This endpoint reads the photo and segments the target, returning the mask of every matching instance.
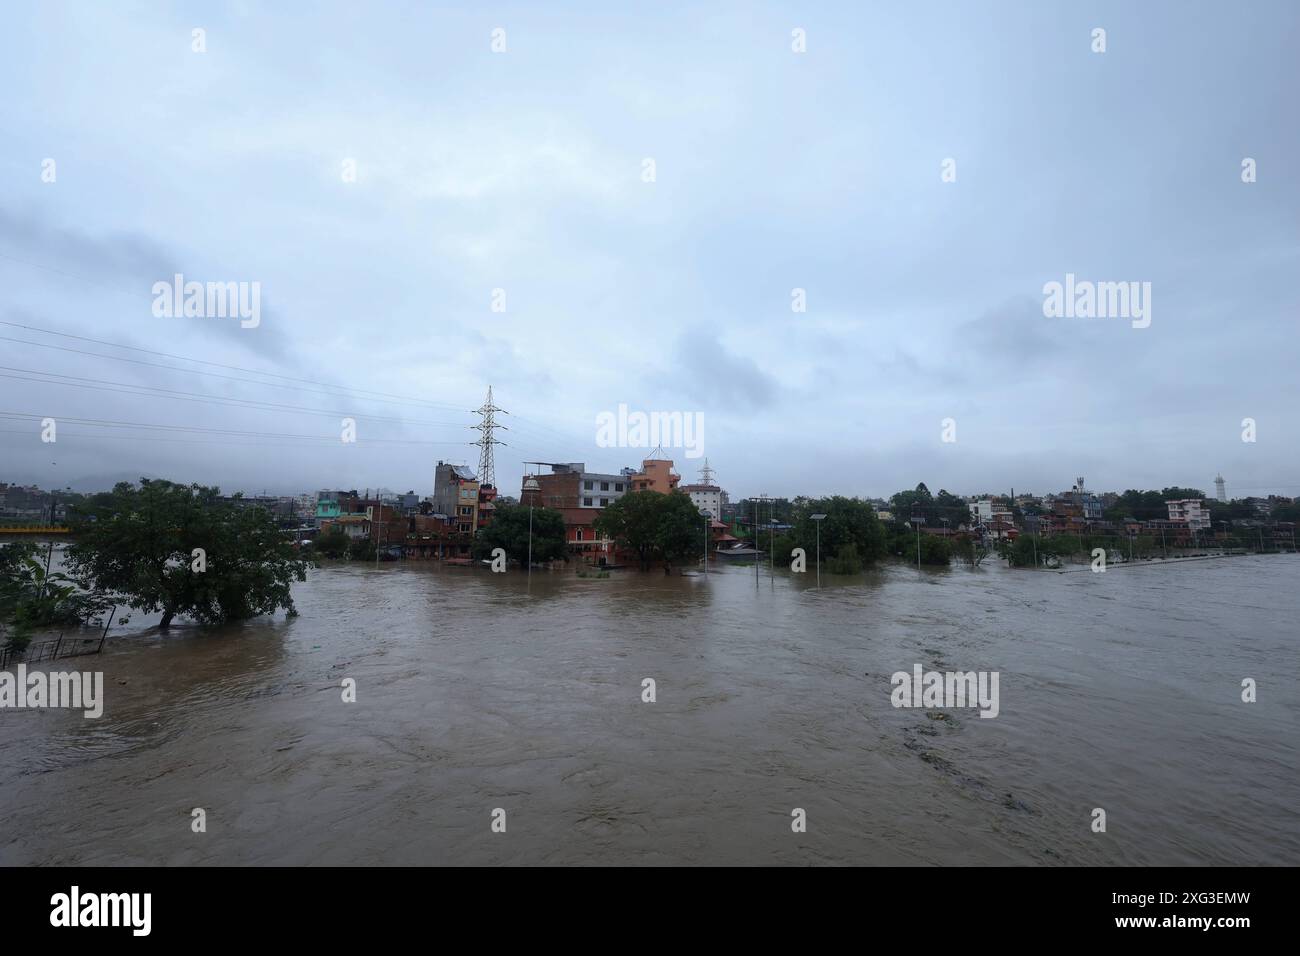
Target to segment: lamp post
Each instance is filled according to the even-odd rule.
[[[810,515],[811,520],[815,521],[816,534],[817,587],[820,588],[820,523],[828,516],[824,513],[819,513]]]
[[[924,517],[918,514],[914,514],[910,520],[915,524],[916,529],[917,551],[917,567],[919,572],[921,568],[921,560],[920,539],[919,535],[920,527],[924,522]]]
[[[707,510],[703,510],[702,514],[704,518],[704,572],[707,576],[708,570],[708,558],[709,532],[711,527],[712,513]]]
[[[774,500],[769,502],[769,531],[770,549],[769,572],[770,583],[774,589],[774,564],[775,550],[774,541],[775,529]]]
[[[528,550],[527,576],[530,584],[531,576],[532,535],[533,521],[533,510],[536,494],[540,489],[540,485],[535,477],[529,476],[524,483],[524,491],[529,494],[529,527]]]
[[[759,584],[760,561],[758,557],[760,540],[759,535],[758,508],[760,501],[765,501],[769,500],[767,495],[760,495],[750,499],[753,503],[753,517],[754,539],[755,561],[755,577],[756,589]],[[774,541],[773,543],[773,555],[774,553]]]

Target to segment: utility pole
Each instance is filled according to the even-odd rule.
[[[816,549],[817,571],[817,586],[820,590],[820,523],[828,516],[824,513],[811,514],[810,519],[814,521],[816,529]]]
[[[769,516],[770,550],[769,573],[771,586],[774,588],[774,534],[775,530],[774,507],[774,500],[769,501]]]
[[[760,544],[758,514],[759,501],[769,501],[769,497],[764,494],[752,498],[753,506],[754,545],[755,555],[755,581],[757,589],[759,582],[759,566],[760,562],[758,557]],[[774,542],[773,540],[772,551],[774,557]]]
[[[704,572],[707,576],[708,570],[708,557],[709,535],[712,513],[707,510],[702,512],[704,520],[704,552],[703,556]]]
[[[529,498],[529,532],[528,545],[527,580],[529,586],[531,582],[533,509],[537,494],[541,487],[535,476],[529,475],[525,478],[523,489]]]
[[[45,564],[45,575],[42,585],[42,595],[48,589],[49,583],[49,576],[52,559],[52,553],[54,536],[51,531],[49,543],[47,549],[47,558]],[[50,520],[49,525],[51,529],[55,526],[55,522],[57,495],[57,491],[52,488],[51,493]]]

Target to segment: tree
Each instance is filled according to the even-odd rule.
[[[704,553],[705,519],[698,508],[685,493],[675,491],[660,497],[664,500],[659,504],[659,519],[654,544],[658,555],[670,569],[672,564],[687,564],[698,560]]]
[[[223,502],[216,487],[176,484],[168,481],[141,479],[138,487],[126,482],[87,501],[73,527],[73,543],[65,553],[65,565],[82,586],[147,613],[162,611],[161,628],[166,630],[178,613],[208,625],[286,610],[291,617],[297,614],[290,591],[293,580],[303,581],[310,562],[298,556],[266,509],[242,507],[238,499]]]
[[[1207,496],[1200,489],[1185,488],[1174,486],[1162,489],[1161,496],[1163,501],[1190,499],[1203,499]]]
[[[517,505],[502,505],[498,503],[490,523],[479,531],[472,546],[472,554],[477,559],[488,559],[495,548],[502,548],[509,559],[525,565],[529,554],[529,508]],[[534,508],[532,516],[532,558],[535,563],[567,558],[566,534],[562,512],[549,508]]]
[[[917,564],[919,548],[920,563],[942,566],[948,565],[955,551],[948,538],[923,532],[918,534],[918,529],[913,525],[896,523],[891,529],[888,541],[888,551],[911,564]]]
[[[678,490],[667,494],[653,491],[626,493],[605,509],[595,522],[596,531],[616,540],[619,547],[636,552],[641,570],[647,570],[654,561],[663,561],[668,567],[693,560],[703,554],[704,518],[688,496]]]
[[[101,597],[83,592],[68,575],[57,571],[48,571],[35,546],[27,541],[0,546],[0,635],[7,637],[9,645],[21,649],[28,645],[32,629],[43,627],[76,626],[98,622],[111,603]]]
[[[943,527],[945,518],[949,529],[954,530],[970,521],[970,510],[965,500],[942,489],[935,495],[931,495],[924,483],[920,483],[915,490],[896,493],[890,500],[891,509],[898,521],[906,522],[918,515],[924,518],[926,525],[933,527]]]
[[[820,523],[820,549],[830,572],[836,574],[858,574],[866,564],[874,562],[887,554],[885,529],[876,516],[875,510],[868,502],[839,496],[827,498],[806,500],[795,509],[793,531],[781,540],[790,542],[784,553],[778,551],[778,558],[788,561],[792,547],[802,547],[810,557],[815,556],[818,542],[818,524],[810,516],[820,513],[827,515]]]
[[[331,527],[325,532],[317,536],[313,544],[313,549],[316,554],[332,559],[344,558],[349,552],[350,540],[345,531],[337,525]]]
[[[1274,521],[1278,521],[1300,523],[1300,505],[1294,503],[1290,504],[1279,504],[1273,508],[1271,517]]]

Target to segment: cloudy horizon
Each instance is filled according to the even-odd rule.
[[[525,461],[582,462],[596,472],[637,465],[651,449],[600,447],[596,420],[619,407],[703,416],[702,457],[664,449],[688,482],[706,458],[729,494],[886,496],[921,482],[957,493],[1063,491],[1081,474],[1094,490],[1188,486],[1209,492],[1221,472],[1230,497],[1300,492],[1297,374],[1300,192],[1294,182],[1297,6],[1107,2],[1080,8],[1025,2],[904,9],[726,3],[709,8],[499,4],[458,12],[404,4],[323,4],[307,18],[239,2],[215,9],[15,3],[0,12],[5,95],[0,101],[0,283],[0,480],[84,490],[144,475],[274,493],[377,487],[430,494],[437,460],[478,465],[473,424],[490,384],[505,430],[495,454],[498,488],[517,496]],[[1044,315],[1044,285],[1065,281],[1149,283],[1147,328],[1134,319]],[[258,320],[158,314],[156,282],[258,283]],[[339,441],[342,416],[356,419],[357,442]],[[57,422],[57,441],[41,442],[44,418]]]

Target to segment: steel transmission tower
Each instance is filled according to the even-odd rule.
[[[495,488],[494,463],[494,446],[507,444],[494,438],[494,429],[507,430],[507,426],[497,423],[494,418],[497,413],[508,414],[505,410],[494,405],[491,386],[489,386],[485,403],[473,412],[481,417],[481,422],[470,427],[480,432],[480,439],[472,444],[479,446],[481,450],[478,473],[478,479],[481,486],[489,486]]]
[[[708,459],[706,458],[703,467],[700,472],[700,479],[702,484],[709,485],[713,484],[713,472],[708,463]]]

